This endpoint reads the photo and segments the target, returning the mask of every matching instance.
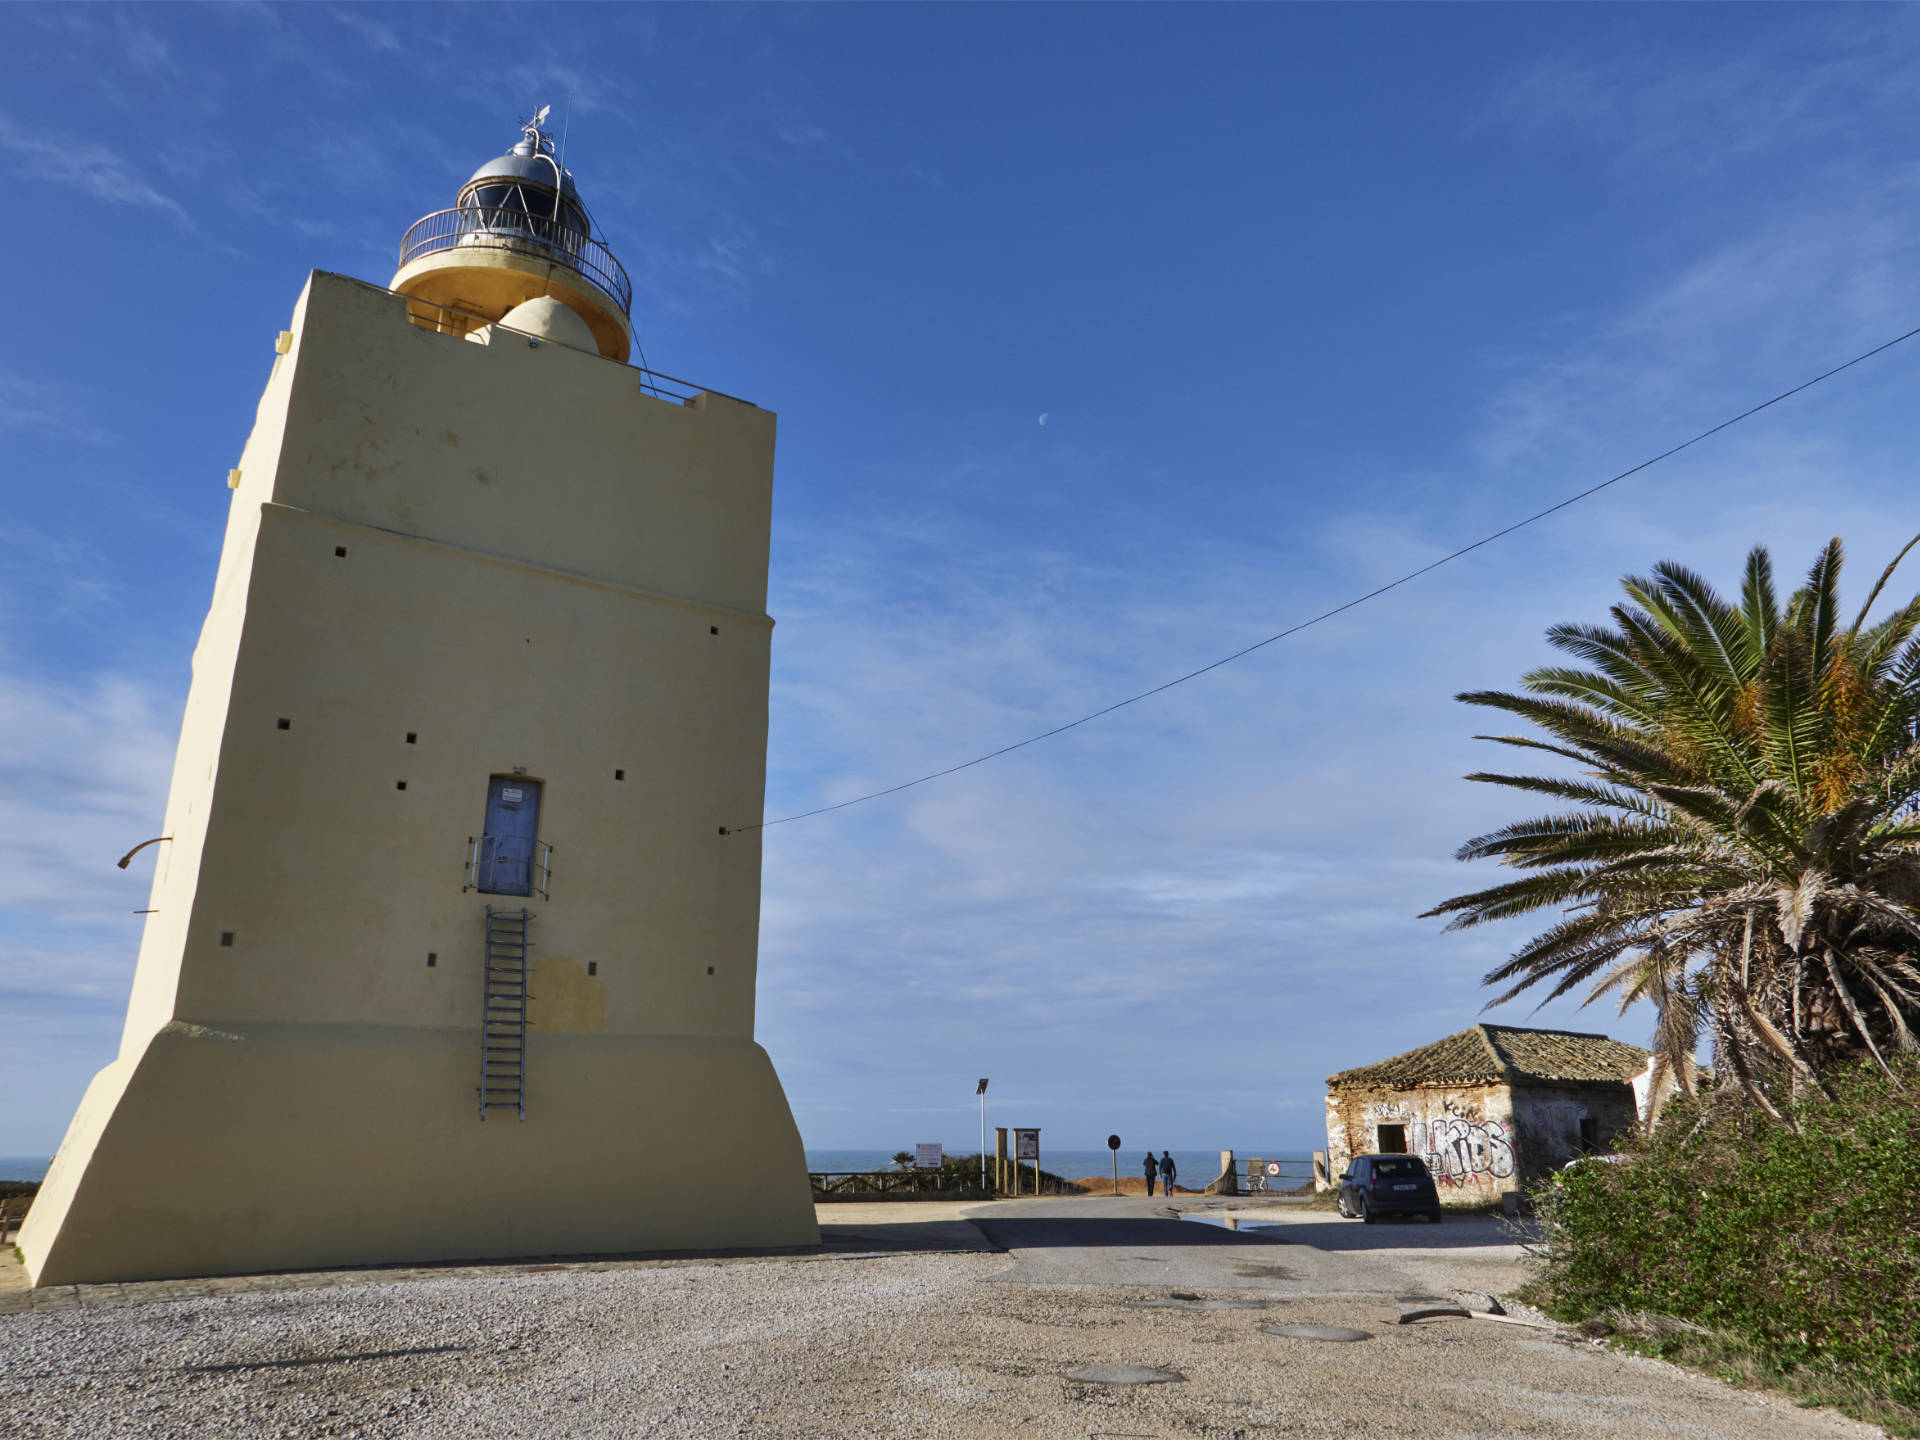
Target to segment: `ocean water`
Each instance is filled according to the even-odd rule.
[[[890,1150],[806,1149],[806,1162],[810,1172],[872,1171],[893,1169]],[[1111,1158],[1107,1149],[1048,1151],[1043,1145],[1039,1161],[1044,1170],[1070,1179],[1111,1175]],[[1218,1173],[1219,1151],[1171,1151],[1177,1167],[1177,1184],[1197,1190],[1214,1179]],[[0,1156],[0,1180],[43,1181],[51,1161],[45,1156]],[[1288,1161],[1288,1178],[1308,1175],[1309,1151],[1273,1147],[1265,1149],[1236,1150],[1236,1160],[1242,1167],[1249,1156]],[[1140,1176],[1144,1149],[1123,1148],[1119,1153],[1121,1176]],[[972,1152],[948,1150],[950,1154]]]

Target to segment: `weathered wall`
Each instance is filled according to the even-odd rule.
[[[1626,1083],[1596,1083],[1583,1085],[1533,1085],[1513,1088],[1513,1105],[1519,1141],[1520,1170],[1527,1183],[1534,1183],[1585,1152],[1581,1121],[1593,1120],[1596,1152],[1611,1150],[1614,1140],[1635,1125],[1636,1111],[1633,1087]]]
[[[292,348],[276,362],[246,451],[191,688],[121,1055],[90,1086],[19,1241],[37,1283],[447,1256],[800,1243],[816,1236],[799,1137],[770,1064],[752,1041],[761,853],[759,833],[718,833],[762,813],[771,621],[764,613],[775,420],[767,411],[710,394],[682,406],[642,393],[634,370],[555,344],[475,344],[410,325],[404,300],[317,273],[294,316]],[[535,911],[527,1117],[478,1118],[483,918],[487,903]],[[522,900],[466,890],[468,839],[482,828],[489,775],[512,773],[544,785],[539,835],[554,846],[551,894]],[[680,1198],[664,1177],[704,1172],[714,1154],[754,1154],[760,1178],[737,1196]]]
[[[1504,1085],[1453,1088],[1330,1090],[1326,1106],[1330,1170],[1336,1181],[1354,1155],[1375,1152],[1379,1124],[1405,1124],[1409,1152],[1425,1159],[1445,1200],[1489,1199],[1516,1186],[1517,1159],[1513,1138],[1512,1101]]]
[[[1395,1089],[1361,1088],[1329,1091],[1327,1102],[1327,1128],[1331,1174],[1337,1179],[1353,1155],[1376,1152],[1380,1124],[1405,1125],[1409,1152],[1424,1158],[1446,1200],[1486,1199],[1534,1183],[1584,1152],[1581,1121],[1593,1120],[1596,1150],[1604,1152],[1635,1123],[1634,1089],[1626,1083]]]

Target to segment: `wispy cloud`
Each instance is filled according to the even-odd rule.
[[[68,387],[31,379],[12,371],[0,370],[0,432],[42,431],[91,445],[103,444],[108,436],[77,395]]]
[[[822,144],[828,139],[828,133],[822,126],[810,122],[792,121],[783,121],[776,125],[776,133],[782,142],[796,149],[810,149]]]
[[[168,214],[182,227],[191,230],[194,225],[184,208],[174,199],[156,190],[138,175],[138,168],[107,146],[54,134],[32,134],[0,115],[0,152],[12,157],[14,172],[38,182],[74,187],[110,203],[154,209]]]
[[[113,861],[159,826],[179,713],[173,698],[124,680],[100,679],[71,685],[35,679],[9,665],[0,671],[0,732],[8,735],[12,774],[0,793],[0,983],[0,1005],[15,1031],[0,1063],[12,1101],[0,1117],[0,1152],[49,1154],[90,1074],[111,1059],[135,965],[142,920],[132,912],[146,906],[154,860],[150,849],[122,872]]]
[[[361,39],[369,49],[377,53],[391,53],[400,51],[403,47],[395,29],[375,18],[368,10],[356,7],[337,7],[327,11],[330,16]]]
[[[1583,456],[1628,462],[1643,457],[1617,447],[1626,417],[1643,438],[1634,443],[1656,451],[1920,323],[1920,276],[1907,261],[1920,221],[1920,167],[1909,167],[1851,191],[1844,201],[1789,208],[1705,251],[1614,311],[1563,318],[1551,339],[1493,362],[1508,373],[1491,394],[1478,444],[1483,458],[1501,468]]]
[[[1651,166],[1699,176],[1732,160],[1782,149],[1833,146],[1832,159],[1843,163],[1856,148],[1852,143],[1866,115],[1913,115],[1920,90],[1920,57],[1902,35],[1909,22],[1898,10],[1824,10],[1802,20],[1755,31],[1713,60],[1659,44],[1656,27],[1624,26],[1609,45],[1543,56],[1493,91],[1479,123],[1507,128],[1522,138],[1563,147],[1570,142],[1604,149],[1621,170]]]

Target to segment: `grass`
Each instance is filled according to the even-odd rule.
[[[1907,1064],[1903,1085],[1862,1067],[1830,1076],[1833,1099],[1809,1096],[1793,1105],[1794,1126],[1780,1125],[1744,1107],[1675,1101],[1657,1131],[1632,1143],[1627,1164],[1578,1166],[1531,1192],[1544,1231],[1542,1272],[1526,1298],[1558,1318],[1606,1328],[1622,1345],[1842,1410],[1906,1436],[1920,1436],[1920,1083],[1920,1065]]]
[[[1770,1391],[1785,1395],[1804,1407],[1829,1406],[1856,1419],[1882,1427],[1888,1434],[1906,1440],[1920,1436],[1920,1413],[1892,1401],[1876,1385],[1841,1372],[1780,1368],[1763,1346],[1750,1339],[1655,1313],[1611,1310],[1581,1322],[1580,1333],[1605,1340],[1609,1348],[1676,1363],[1745,1389]]]

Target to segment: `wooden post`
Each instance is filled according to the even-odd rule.
[[[1004,1127],[995,1127],[995,1159],[994,1178],[996,1191],[1004,1194],[1007,1190],[1008,1129]]]

